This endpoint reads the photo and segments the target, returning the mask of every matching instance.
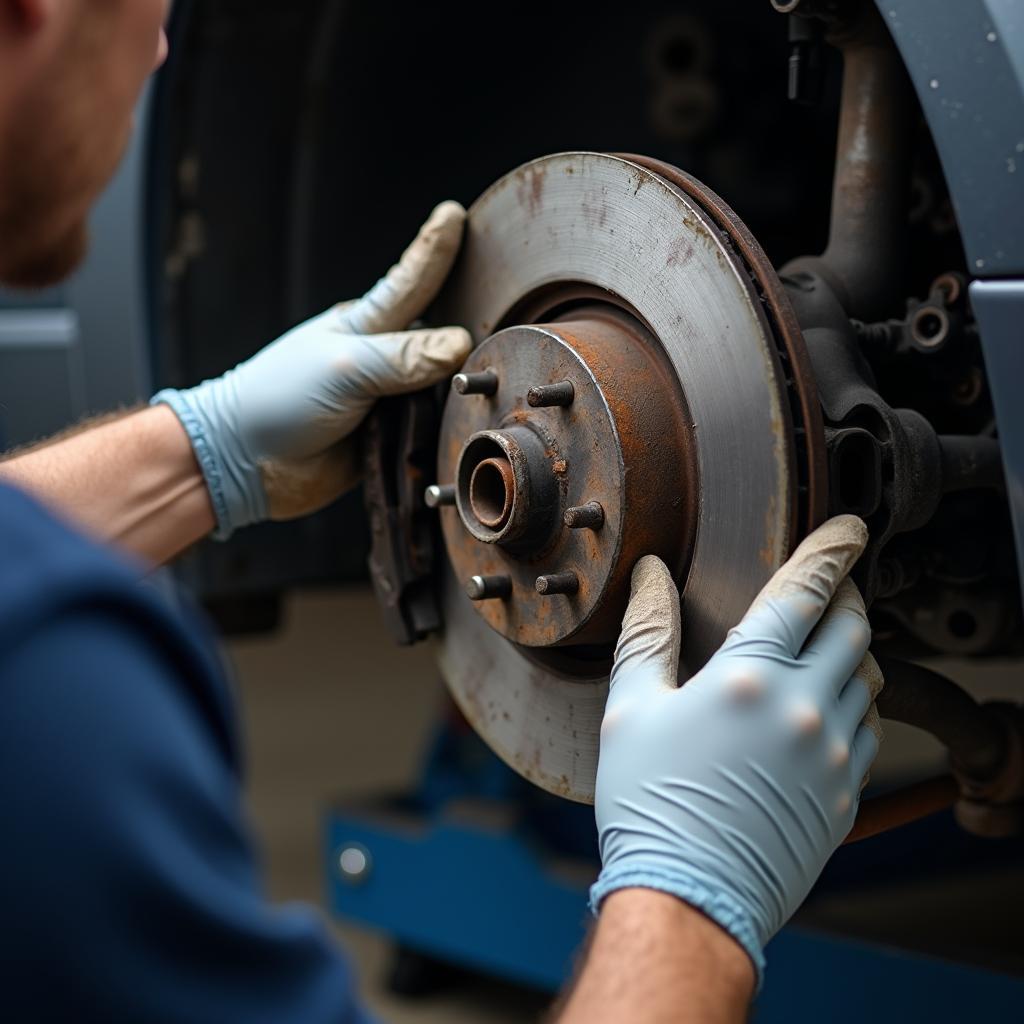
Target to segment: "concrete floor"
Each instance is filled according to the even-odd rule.
[[[385,633],[368,590],[302,594],[291,601],[284,631],[275,637],[234,641],[228,648],[238,674],[248,752],[249,798],[256,829],[265,853],[271,897],[322,904],[320,822],[323,809],[333,798],[375,794],[410,786],[444,695],[428,646],[398,649]],[[484,1024],[519,1024],[541,1018],[549,1000],[502,984],[478,981],[455,992],[414,1001],[389,996],[382,983],[389,964],[390,946],[384,939],[359,929],[337,928],[339,938],[357,964],[367,1004],[391,1024],[458,1024],[462,1021]]]
[[[428,645],[398,649],[385,634],[370,592],[355,588],[348,591],[298,594],[290,600],[285,628],[276,636],[233,641],[228,647],[238,673],[249,755],[249,795],[256,828],[266,854],[270,892],[274,898],[321,903],[320,814],[332,798],[367,795],[407,787],[415,777],[420,757],[444,696]],[[804,915],[804,923],[927,949],[952,949],[975,962],[1024,970],[1024,946],[1018,924],[1024,917],[1024,887],[1020,868],[987,873],[984,878],[934,881],[890,891],[881,883],[877,893],[831,898]],[[415,1002],[389,996],[381,983],[390,957],[386,941],[355,928],[340,928],[338,936],[357,962],[369,1005],[393,1024],[442,1021],[519,1022],[538,1020],[548,1000],[483,980],[456,992]],[[873,773],[876,779],[901,778],[941,765],[939,746],[911,729],[887,725],[887,739]],[[1020,667],[996,663],[981,666],[946,661],[942,669],[983,696],[1021,696]]]

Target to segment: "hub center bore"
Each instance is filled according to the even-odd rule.
[[[535,547],[549,535],[558,499],[542,440],[527,426],[511,424],[502,429],[485,429],[472,434],[465,443],[456,461],[456,507],[464,528],[475,541],[488,545],[502,545],[506,551],[522,553]]]
[[[629,314],[610,306],[584,305],[546,325],[505,328],[472,352],[456,381],[445,411],[439,450],[439,482],[454,482],[455,506],[442,509],[442,523],[449,559],[479,613],[496,631],[516,643],[533,648],[570,644],[602,645],[613,640],[624,610],[632,567],[642,554],[657,553],[681,576],[688,557],[695,483],[684,400],[659,344]],[[487,375],[489,388],[472,386]]]
[[[471,474],[469,495],[471,509],[480,522],[491,529],[499,530],[506,525],[510,517],[515,497],[515,483],[514,474],[511,464],[507,458],[492,457],[479,462]]]

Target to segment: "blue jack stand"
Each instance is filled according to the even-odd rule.
[[[325,860],[330,910],[339,916],[387,934],[402,946],[441,960],[554,992],[569,980],[588,927],[587,891],[597,872],[591,810],[544,796],[514,775],[457,725],[443,731],[430,758],[421,793],[416,798],[347,806],[333,810],[326,821]],[[838,1024],[987,1021],[1018,1019],[1024,1000],[1024,979],[787,927],[769,946],[766,984],[756,1003],[754,1019],[760,1022]],[[827,889],[845,888],[877,875],[878,865],[922,865],[967,867],[980,850],[1006,860],[1020,856],[1020,843],[995,848],[962,835],[951,822],[938,817],[838,852],[820,884]]]

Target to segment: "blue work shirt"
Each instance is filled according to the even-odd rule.
[[[326,1022],[363,1023],[350,973],[317,914],[301,907],[272,907],[264,894],[242,804],[238,742],[229,687],[203,624],[170,607],[156,590],[139,582],[141,569],[80,537],[18,491],[0,486],[0,1014],[5,1021],[199,1022]]]

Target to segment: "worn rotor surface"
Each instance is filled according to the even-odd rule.
[[[611,641],[628,592],[628,572],[645,547],[662,553],[676,574],[682,596],[683,676],[700,669],[791,549],[799,529],[816,518],[813,472],[818,446],[813,424],[792,421],[810,406],[798,374],[802,341],[778,329],[793,320],[769,277],[770,267],[742,224],[714,198],[702,204],[697,183],[664,175],[632,158],[571,152],[534,161],[498,181],[470,210],[463,256],[437,308],[438,317],[468,326],[478,347],[445,410],[437,485],[454,487],[452,501],[440,510],[450,564],[445,583],[440,665],[452,694],[474,727],[506,762],[545,789],[579,801],[592,801]],[[602,353],[578,341],[598,305],[602,316],[625,316],[639,338],[653,339],[674,379],[653,383],[600,368]],[[641,465],[647,441],[629,448],[633,432],[622,427],[629,410],[644,407],[654,391],[676,411],[658,416],[676,447],[649,479],[665,487],[630,488],[629,464]],[[530,447],[532,435],[558,443],[534,455],[546,525],[523,549],[506,533],[515,516],[517,442]],[[568,377],[586,392],[577,416],[551,398],[555,408],[533,409],[531,385],[562,384]],[[605,545],[566,524],[588,522],[587,501],[608,506]],[[569,482],[554,492],[543,489],[560,468]],[[548,601],[558,612],[543,625],[534,613]],[[586,579],[586,587],[566,587],[564,569]],[[605,446],[589,464],[581,455]],[[535,594],[525,586],[539,572]],[[502,373],[514,386],[501,392]]]

